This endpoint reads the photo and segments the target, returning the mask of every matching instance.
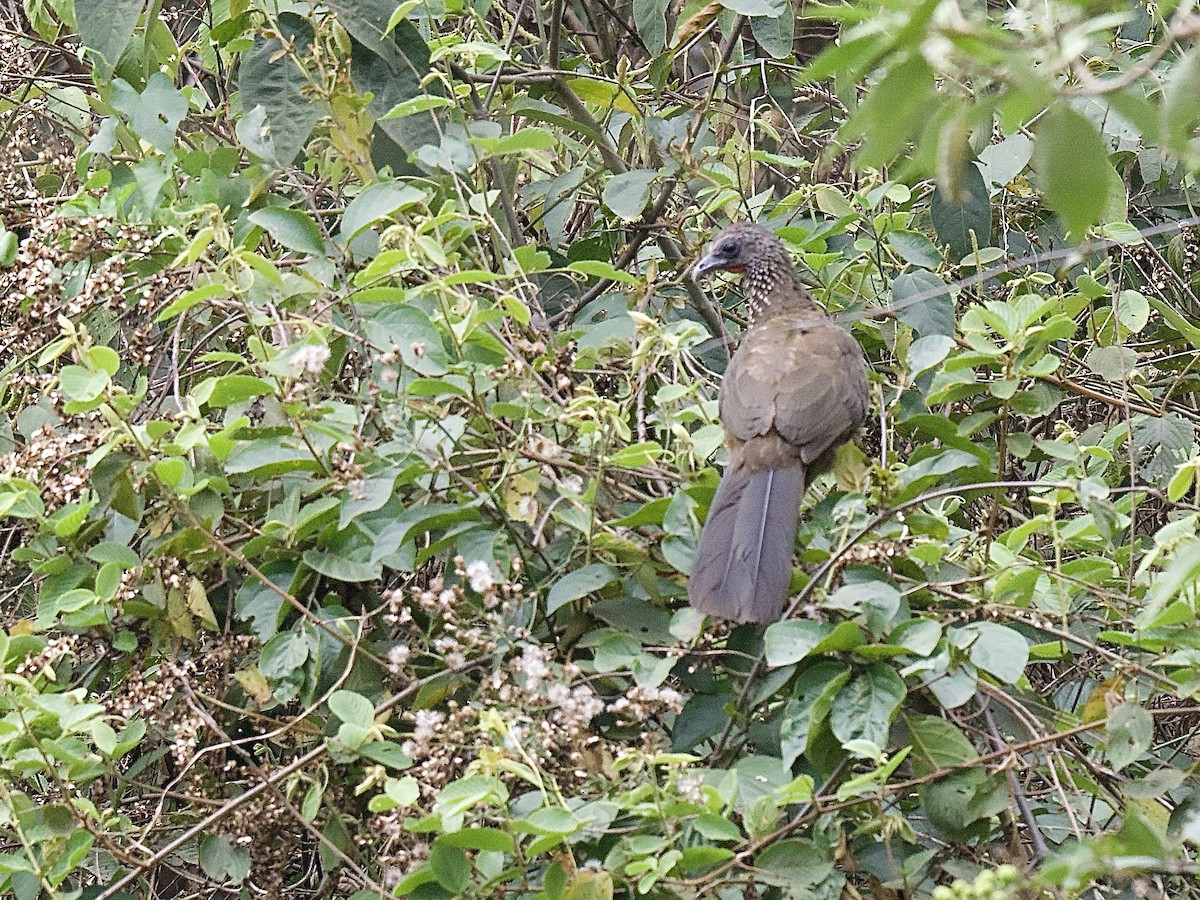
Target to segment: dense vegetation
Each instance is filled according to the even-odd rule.
[[[1200,21],[1192,3],[704,0],[329,0],[284,7],[262,0],[16,0],[0,5],[0,524],[4,589],[0,648],[0,891],[20,898],[214,897],[845,898],[1195,897],[1199,837],[1200,323],[1200,191]],[[764,630],[702,621],[683,601],[694,544],[723,460],[715,391],[740,321],[736,287],[690,283],[683,270],[717,226],[745,217],[774,227],[870,360],[874,415],[855,449],[807,495],[790,617]]]

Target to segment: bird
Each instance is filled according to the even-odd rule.
[[[804,286],[785,245],[775,233],[755,223],[741,222],[724,227],[712,240],[707,253],[693,266],[693,279],[718,270],[741,274],[748,308],[748,324],[719,389],[718,414],[725,433],[729,462],[717,489],[699,539],[688,587],[690,606],[709,616],[744,623],[768,624],[780,620],[788,594],[802,496],[811,478],[831,467],[836,449],[854,436],[866,418],[869,400],[866,361],[857,340],[828,316]]]

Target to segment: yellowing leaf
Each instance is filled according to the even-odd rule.
[[[576,95],[583,101],[607,108],[614,108],[634,115],[638,114],[639,110],[628,92],[622,87],[616,84],[587,78],[567,79],[567,84]]]
[[[535,468],[513,475],[504,483],[503,493],[506,513],[511,519],[524,522],[532,526],[536,524],[539,510],[536,494],[540,482],[540,478]]]

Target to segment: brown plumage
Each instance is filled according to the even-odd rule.
[[[856,339],[829,319],[800,282],[791,259],[779,238],[755,223],[738,223],[721,230],[693,271],[694,277],[719,269],[742,273],[750,315],[749,326],[729,365],[719,393],[719,417],[725,429],[730,462],[718,488],[701,535],[689,584],[689,599],[694,608],[706,614],[740,622],[772,623],[781,616],[788,593],[800,503],[809,478],[830,466],[836,448],[851,437],[866,418],[868,395],[865,361]]]

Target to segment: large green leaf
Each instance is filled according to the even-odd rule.
[[[113,107],[127,116],[131,129],[141,138],[147,141],[162,153],[168,153],[173,149],[176,131],[187,113],[188,105],[183,95],[163,73],[157,71],[147,82],[143,90],[139,92],[121,79],[115,80],[112,101]]]
[[[780,736],[781,754],[786,765],[790,765],[809,748],[813,736],[826,720],[837,694],[852,674],[850,667],[844,663],[833,660],[820,660],[806,669],[797,677],[794,696],[787,702],[780,724]]]
[[[969,646],[970,659],[978,668],[1010,684],[1015,683],[1022,677],[1029,654],[1029,644],[1021,634],[1013,629],[998,623],[985,621],[963,627],[952,639],[961,646]]]
[[[940,187],[936,187],[931,199],[930,216],[939,240],[948,246],[955,259],[967,257],[975,248],[988,246],[991,239],[991,207],[988,190],[978,164],[968,162],[964,168],[961,186],[962,196],[956,199],[946,197]]]
[[[547,614],[552,614],[564,605],[598,590],[617,580],[617,572],[609,566],[594,562],[568,574],[556,582],[549,592],[546,603]]]
[[[1039,186],[1048,206],[1060,215],[1073,238],[1081,241],[1087,229],[1098,223],[1109,202],[1113,171],[1103,139],[1090,120],[1060,101],[1046,115],[1037,130],[1034,157]]]
[[[830,713],[829,720],[833,733],[844,745],[854,740],[867,740],[881,748],[888,746],[888,733],[891,720],[906,695],[904,682],[891,666],[877,663],[872,665],[840,691]]]
[[[934,335],[954,336],[956,327],[954,300],[947,285],[939,276],[932,272],[918,270],[898,275],[892,283],[892,304],[899,319],[913,327],[919,337]]]
[[[79,33],[85,46],[103,73],[110,73],[131,39],[144,5],[144,0],[82,0],[75,4],[76,21]]]
[[[300,210],[275,207],[268,207],[252,213],[249,218],[252,222],[267,231],[274,239],[287,248],[312,255],[325,255],[325,244],[319,229],[311,216]]]
[[[603,191],[603,200],[606,206],[624,220],[631,221],[641,216],[649,201],[651,185],[658,173],[651,170],[634,170],[613,176],[606,184]]]
[[[775,667],[790,665],[802,660],[834,631],[834,624],[807,620],[796,620],[790,619],[774,623],[768,627],[764,640],[765,651],[768,665]]]
[[[406,20],[401,20],[389,34],[384,32],[397,4],[390,0],[327,0],[327,4],[353,38],[351,46],[351,75],[355,88],[361,93],[373,95],[368,108],[377,119],[379,127],[404,151],[411,154],[424,144],[440,145],[441,127],[434,110],[424,110],[397,118],[381,118],[396,106],[431,93],[436,96],[441,92],[437,85],[421,86],[430,69],[430,50],[415,26]]]
[[[1176,153],[1190,157],[1194,161],[1198,154],[1195,138],[1197,128],[1200,124],[1200,104],[1196,101],[1200,93],[1200,47],[1193,47],[1172,68],[1164,92],[1161,129],[1163,142]]]
[[[321,113],[321,107],[301,91],[310,81],[298,61],[307,58],[313,38],[311,25],[300,16],[286,12],[278,17],[280,31],[287,42],[287,48],[278,38],[258,36],[251,48],[242,58],[238,74],[238,83],[243,115],[237,126],[238,137],[253,154],[278,168],[289,165],[304,147]]]
[[[858,109],[843,129],[844,136],[851,139],[863,138],[863,146],[857,157],[858,165],[865,167],[879,167],[892,161],[921,122],[927,120],[930,106],[935,100],[934,73],[922,55],[918,53],[890,69],[882,80],[866,93]]]
[[[633,0],[632,13],[637,31],[650,54],[658,54],[664,49],[666,40],[666,26],[665,13],[669,4],[667,0]]]

